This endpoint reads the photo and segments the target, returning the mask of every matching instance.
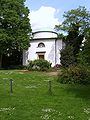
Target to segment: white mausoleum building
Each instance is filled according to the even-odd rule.
[[[47,31],[43,30],[45,31],[39,31],[33,32],[32,36],[33,35],[32,41],[31,39],[30,44],[30,46],[27,51],[23,51],[23,65],[27,65],[28,64],[28,60],[32,60],[32,61],[36,59],[44,59],[50,62],[51,64],[52,62],[52,67],[56,65],[56,64],[60,64],[60,51],[62,48],[63,44],[61,39],[58,39],[58,34],[54,31]]]

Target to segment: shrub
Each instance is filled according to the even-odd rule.
[[[75,57],[73,51],[73,47],[69,45],[68,45],[63,49],[61,51],[61,59],[60,57],[62,66],[67,67],[71,65],[75,64]]]
[[[28,65],[27,68],[29,70],[37,70],[44,71],[48,70],[51,66],[51,62],[50,64],[47,60],[39,59],[37,60],[31,61],[30,60]]]
[[[61,72],[61,73],[58,74],[58,80],[60,83],[67,84],[65,83],[70,84],[90,84],[90,69],[88,69],[85,67],[78,65],[76,66],[70,66],[67,68],[63,68]]]
[[[56,69],[61,68],[61,64],[57,64],[53,67]]]
[[[26,66],[22,65],[8,65],[10,66],[6,66],[1,69],[9,69],[7,70],[12,69],[10,70],[14,69],[19,69],[19,70],[23,69],[21,70],[26,69]]]
[[[28,61],[27,69],[30,70],[32,70],[34,63],[33,65],[33,61]]]

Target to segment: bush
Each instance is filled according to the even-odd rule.
[[[27,68],[29,70],[37,70],[44,71],[48,70],[51,66],[51,62],[50,64],[47,60],[39,59],[37,60],[31,61],[30,60],[28,65]]]
[[[32,70],[34,63],[33,65],[33,61],[28,61],[27,69],[30,70]]]
[[[60,68],[59,69],[62,67],[61,64],[57,64],[53,67],[56,69]]]
[[[60,57],[62,66],[67,67],[71,65],[75,64],[76,59],[75,58],[73,51],[73,47],[69,45],[68,45],[63,49],[61,51],[61,59]]]
[[[58,74],[58,79],[57,79],[60,83],[67,84],[90,84],[90,69],[88,69],[85,67],[78,65],[76,66],[71,66],[67,68],[63,68],[61,72],[61,73]]]
[[[26,69],[26,66],[22,65],[8,65],[10,66],[6,66],[1,69],[4,69],[9,70],[9,69],[13,70],[11,69],[17,69],[19,70],[23,69],[21,70]]]

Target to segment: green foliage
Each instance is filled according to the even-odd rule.
[[[77,62],[77,56],[80,50],[81,45],[84,37],[87,35],[90,24],[90,12],[85,9],[87,8],[80,6],[79,8],[70,10],[70,11],[64,13],[64,15],[63,15],[65,19],[62,23],[61,25],[56,25],[56,29],[58,30],[62,30],[66,32],[67,32],[68,35],[67,36],[65,40],[64,41],[66,45],[65,50],[62,50],[61,55],[61,61],[62,65],[67,66],[68,66],[71,62],[71,64],[75,64],[73,63],[75,62],[73,61]],[[67,52],[70,59],[70,62],[68,59],[67,62],[65,61],[63,61],[66,57],[67,59]],[[70,53],[70,49],[66,49],[69,47],[67,46],[71,46],[72,47],[72,51]],[[72,57],[69,56],[72,55]],[[74,61],[72,60],[74,59]],[[68,62],[68,65],[67,64]]]
[[[32,70],[34,65],[34,61],[28,61],[27,69],[30,70]]]
[[[88,31],[88,34],[85,39],[83,43],[83,47],[82,45],[81,50],[78,55],[78,61],[79,63],[88,67],[89,66],[90,68],[90,31]]]
[[[78,56],[78,65],[74,65],[73,64],[77,62],[75,57],[75,53],[74,49],[70,46],[69,46],[70,44],[73,45],[74,45],[73,43],[71,44],[70,40],[70,38],[68,42],[69,42],[67,45],[67,40],[66,42],[66,46],[64,50],[62,50],[61,55],[61,62],[63,66],[67,67],[68,68],[63,68],[61,74],[58,75],[58,80],[60,83],[69,84],[90,84],[90,33],[88,30],[88,34],[85,39],[84,43],[82,43],[82,47],[79,48],[77,43],[75,51],[76,50],[77,52],[77,48],[79,53]],[[79,41],[81,40],[77,41],[75,42],[81,42]],[[73,65],[73,66],[71,66],[69,65]],[[79,51],[80,48],[80,53]],[[79,36],[81,37],[83,36]],[[81,39],[83,38],[79,38]],[[75,59],[72,59],[73,58]]]
[[[68,31],[68,35],[67,35],[65,43],[66,43],[66,46],[69,45],[73,47],[73,51],[75,58],[78,53],[80,49],[80,47],[82,43],[84,35],[79,35],[79,28],[77,24],[73,24],[72,26],[72,30]]]
[[[60,57],[61,61],[62,66],[67,67],[73,64],[75,64],[75,58],[73,52],[73,47],[68,45],[67,47],[66,45],[65,49],[62,49],[61,52],[61,59]]]
[[[51,66],[51,62],[50,64],[47,60],[39,59],[37,60],[31,61],[30,60],[28,65],[27,68],[29,70],[37,70],[44,71],[48,70]]]
[[[73,29],[70,31],[69,31],[67,36],[65,40],[64,39],[65,44],[65,48],[62,50],[61,55],[61,62],[63,66],[67,67],[71,64],[75,64],[73,63],[77,62],[77,55],[80,50],[80,47],[82,43],[83,37],[83,35],[79,35],[78,30],[79,32],[79,27],[78,26],[73,24]]]
[[[64,42],[66,38],[66,36],[64,34],[60,33],[58,34],[58,38],[63,40]]]
[[[78,66],[70,66],[67,68],[63,68],[60,74],[58,74],[58,80],[60,83],[67,84],[65,83],[70,84],[90,84],[90,69],[88,69],[84,66],[76,65]]]
[[[72,28],[73,24],[77,24],[77,25],[79,28],[79,33],[84,33],[85,32],[88,27],[89,29],[90,17],[90,12],[88,11],[87,10],[85,7],[80,6],[76,9],[73,9],[67,12],[65,12],[63,16],[65,19],[62,23],[61,25],[56,25],[56,29],[58,30],[62,30],[67,32],[72,30],[73,26]]]
[[[30,34],[29,34],[31,31],[31,27],[30,25],[28,16],[29,12],[28,8],[24,5],[25,0],[0,0],[0,54],[11,54],[12,52],[12,50],[16,49],[20,51],[20,50],[25,49],[27,49],[29,47],[30,39]]]

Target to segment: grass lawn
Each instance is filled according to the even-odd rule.
[[[90,86],[72,85],[65,85],[57,83],[55,79],[55,74],[54,76],[51,74],[44,72],[25,72],[12,70],[8,70],[2,71],[1,69],[0,74],[0,120],[90,120]],[[49,93],[48,88],[48,81],[51,80],[52,82],[52,94]],[[13,93],[11,96],[10,93],[10,79],[13,79]]]

